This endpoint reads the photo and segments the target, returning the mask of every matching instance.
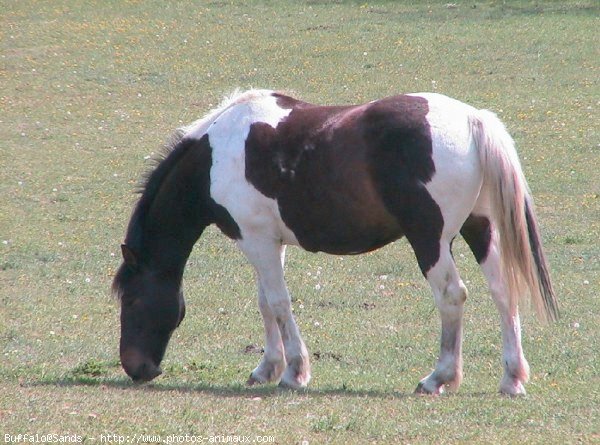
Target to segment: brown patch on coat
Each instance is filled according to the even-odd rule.
[[[460,231],[461,234],[469,246],[475,257],[476,261],[480,264],[484,262],[487,257],[491,240],[491,227],[489,219],[487,217],[471,214],[464,223]]]
[[[309,251],[322,251],[335,254],[357,254],[376,249],[406,235],[413,246],[424,274],[439,258],[439,239],[444,222],[438,206],[424,187],[434,174],[430,131],[426,116],[428,109],[426,99],[410,96],[397,96],[368,104],[355,106],[316,106],[277,94],[280,107],[293,109],[287,117],[274,128],[264,122],[252,125],[246,143],[246,178],[264,195],[277,200],[282,219],[293,232],[303,248]]]

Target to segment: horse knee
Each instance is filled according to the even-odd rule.
[[[461,309],[467,298],[468,294],[467,288],[461,280],[454,282],[447,282],[440,292],[438,299],[438,305],[441,307],[449,308],[458,307]]]
[[[467,289],[461,279],[459,281],[448,286],[448,291],[447,291],[450,296],[451,301],[455,302],[455,304],[460,304],[460,305],[464,304],[467,298],[468,294]]]
[[[269,301],[268,304],[270,309],[278,323],[287,321],[291,314],[291,302],[287,299],[278,299],[275,301]]]
[[[522,353],[510,355],[506,354],[505,353],[503,358],[504,364],[505,373],[508,377],[512,378],[517,379],[522,382],[526,383],[529,379],[530,370],[529,365]]]

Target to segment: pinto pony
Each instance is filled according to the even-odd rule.
[[[496,115],[441,95],[432,93],[399,95],[356,106],[317,106],[269,90],[253,90],[235,94],[205,117],[180,130],[170,150],[147,179],[130,221],[122,249],[123,261],[112,286],[121,303],[120,357],[124,370],[135,381],[150,381],[162,372],[159,367],[172,333],[184,318],[185,305],[181,288],[183,271],[192,247],[207,226],[215,223],[226,236],[231,237],[256,269],[259,307],[265,326],[264,356],[249,377],[248,385],[275,381],[284,387],[299,388],[306,386],[311,376],[309,355],[291,311],[291,303],[284,279],[283,265],[286,245],[297,245],[309,251],[343,255],[369,252],[405,236],[414,250],[421,271],[429,283],[441,317],[441,350],[435,369],[418,383],[418,393],[439,394],[444,388],[457,389],[462,379],[462,319],[467,290],[457,271],[451,252],[452,240],[461,232],[482,269],[501,318],[504,374],[499,385],[502,394],[524,394],[529,368],[522,351],[518,302],[526,293],[544,321],[558,317],[557,301],[551,285],[531,197],[511,138]]]

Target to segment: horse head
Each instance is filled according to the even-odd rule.
[[[123,262],[115,278],[113,288],[121,303],[121,318],[120,356],[122,365],[127,374],[136,382],[150,381],[162,373],[160,366],[168,343],[173,331],[178,327],[185,315],[185,305],[179,277],[169,275],[168,271],[157,272],[152,265],[140,260],[139,255],[126,245],[122,245]]]

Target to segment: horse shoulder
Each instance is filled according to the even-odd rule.
[[[249,157],[247,147],[254,140],[260,150],[268,149],[273,145],[263,139],[275,133],[275,128],[292,110],[280,107],[275,96],[266,96],[244,103],[237,104],[221,116],[207,132],[213,152],[213,162],[210,173],[211,179],[210,194],[214,201],[226,208],[241,229],[243,236],[264,232],[270,232],[281,236],[281,220],[276,201],[268,194],[262,193],[248,178],[252,176],[254,171],[264,181],[269,181],[269,176],[264,175],[264,165],[271,165],[263,154],[256,159]]]

